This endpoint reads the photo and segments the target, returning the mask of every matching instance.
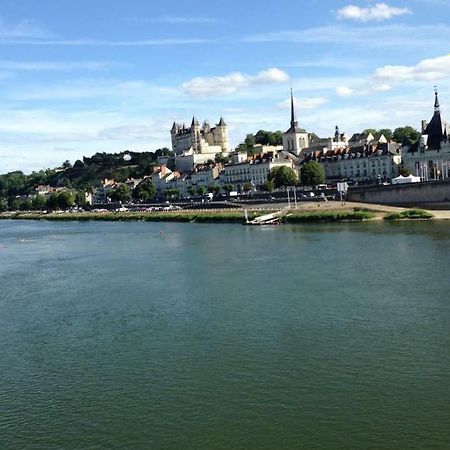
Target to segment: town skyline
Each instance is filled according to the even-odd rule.
[[[366,128],[394,128],[408,124],[420,130],[420,121],[429,117],[433,86],[438,84],[443,116],[447,115],[449,98],[450,56],[445,44],[450,36],[450,27],[441,20],[450,11],[445,2],[428,0],[376,2],[315,1],[304,11],[291,0],[262,9],[252,0],[242,10],[232,5],[202,5],[190,2],[190,9],[182,8],[182,1],[173,1],[170,6],[148,4],[139,0],[107,10],[105,1],[99,0],[93,5],[63,3],[64,8],[54,11],[50,1],[42,1],[38,7],[30,1],[18,2],[5,1],[0,10],[0,43],[3,55],[0,61],[0,105],[2,116],[0,123],[0,164],[2,173],[12,170],[32,171],[55,166],[65,159],[74,160],[99,152],[148,151],[170,146],[170,127],[174,121],[190,123],[192,116],[214,122],[222,115],[229,126],[231,147],[243,141],[245,135],[261,129],[285,131],[289,125],[289,96],[291,85],[294,91],[299,126],[324,137],[332,136],[335,124],[350,135]]]

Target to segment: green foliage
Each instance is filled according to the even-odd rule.
[[[260,190],[264,192],[271,192],[274,190],[275,186],[273,181],[269,180],[268,180],[260,186]]]
[[[145,202],[151,201],[155,198],[157,191],[155,187],[152,182],[151,178],[145,178],[133,191],[133,198]]]
[[[222,187],[223,191],[224,191],[228,193],[234,190],[234,188],[232,184],[226,184]]]
[[[208,187],[208,192],[215,194],[213,195],[218,195],[221,191],[221,186],[217,184],[213,184]]]
[[[33,206],[32,205],[32,201],[31,199],[27,197],[20,200],[19,209],[22,211],[28,211],[32,210]]]
[[[111,200],[118,202],[123,202],[125,203],[130,201],[131,199],[131,190],[128,185],[124,183],[120,183],[111,193]]]
[[[302,166],[300,174],[301,183],[306,186],[316,186],[320,184],[324,183],[325,178],[323,166],[319,163],[315,161],[310,161]]]
[[[206,192],[206,188],[203,186],[198,186],[196,189],[197,194],[201,196],[203,196]]]
[[[232,161],[230,157],[223,156],[223,154],[221,153],[217,153],[215,156],[215,162],[224,165],[228,164]]]
[[[284,218],[284,222],[289,223],[297,223],[320,222],[331,222],[354,221],[360,221],[373,219],[376,216],[372,213],[367,211],[318,211],[316,212],[309,212],[295,213]]]
[[[173,188],[169,189],[168,188],[165,192],[165,196],[168,198],[179,198],[181,194],[179,189]]]
[[[196,188],[191,186],[188,190],[188,193],[193,196],[196,195]]]
[[[275,188],[279,188],[285,186],[291,186],[297,184],[298,180],[297,174],[294,169],[286,166],[279,166],[273,168],[268,175],[268,180],[273,182]]]
[[[46,200],[45,196],[44,196],[40,194],[36,195],[32,201],[32,208],[35,210],[42,210],[45,208],[46,204]]]
[[[391,129],[385,128],[386,129],[382,129],[378,130],[376,137],[378,139],[383,134],[389,143],[391,141],[393,137],[393,133]]]
[[[253,184],[250,182],[245,182],[243,186],[243,190],[244,192],[248,192],[253,190]]]
[[[282,140],[283,134],[281,131],[277,131],[273,132],[264,130],[259,130],[255,135],[251,134],[247,134],[244,143],[239,144],[236,150],[246,152],[249,154],[254,154],[254,145],[269,145],[273,146],[282,145]]]
[[[410,126],[406,126],[404,127],[399,127],[394,130],[393,135],[393,140],[398,143],[402,143],[405,139],[405,138],[412,142],[416,142],[420,137],[421,133],[412,127]]]
[[[64,210],[74,206],[75,204],[75,195],[72,191],[65,190],[60,192],[57,195],[57,204],[58,208]]]
[[[396,220],[405,220],[403,219],[415,220],[419,219],[426,220],[433,218],[432,214],[426,211],[419,209],[412,209],[410,210],[406,210],[399,213],[392,213],[385,216],[384,219],[393,221]]]

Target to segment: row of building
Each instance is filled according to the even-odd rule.
[[[256,146],[249,156],[246,152],[232,151],[228,139],[228,127],[222,117],[213,128],[206,120],[201,126],[194,116],[190,127],[174,122],[171,131],[172,149],[175,156],[159,158],[158,164],[153,173],[149,175],[159,194],[176,189],[183,197],[201,186],[207,189],[213,186],[227,187],[238,192],[247,191],[250,184],[253,190],[258,190],[267,180],[268,175],[274,167],[287,166],[299,172],[303,164],[309,161],[315,161],[323,166],[326,183],[335,183],[339,181],[349,181],[358,184],[371,184],[379,182],[388,182],[398,176],[401,167],[408,169],[414,175],[420,177],[424,181],[449,178],[450,158],[450,125],[442,119],[438,95],[436,91],[433,116],[429,122],[423,120],[420,139],[415,142],[405,141],[401,144],[390,141],[382,134],[375,136],[369,132],[355,134],[349,138],[336,127],[333,137],[322,139],[311,139],[311,135],[301,128],[296,121],[294,99],[291,92],[291,119],[289,128],[283,135],[282,146]],[[109,183],[94,193],[94,202],[103,200],[114,184]],[[134,188],[141,180],[128,180],[129,188]],[[226,164],[218,161],[228,160]]]

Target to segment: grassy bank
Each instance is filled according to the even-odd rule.
[[[396,220],[428,220],[433,218],[432,214],[426,211],[419,209],[410,209],[412,210],[401,211],[403,212],[389,214],[384,217],[385,220],[395,221]]]
[[[188,211],[166,212],[126,212],[118,213],[112,212],[94,213],[90,212],[76,213],[52,213],[48,214],[19,212],[15,213],[1,214],[0,219],[29,220],[72,221],[123,221],[188,222],[233,223],[242,223],[244,219],[242,211],[210,210],[212,211]],[[282,218],[284,223],[314,223],[327,222],[360,221],[372,219],[376,216],[368,211],[331,211],[320,211],[306,212],[296,211]],[[260,215],[266,214],[267,211],[257,210],[259,211],[248,211],[248,215],[250,220]]]

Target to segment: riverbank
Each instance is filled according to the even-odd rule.
[[[243,207],[231,210],[225,209],[187,210],[148,212],[131,211],[123,212],[55,212],[51,213],[33,212],[10,212],[0,214],[0,219],[21,220],[77,221],[116,221],[193,222],[224,223],[243,223],[244,219]],[[365,221],[389,219],[389,220],[444,219],[450,220],[450,211],[420,211],[420,214],[410,214],[411,210],[405,208],[355,203],[342,204],[338,202],[316,203],[309,202],[300,204],[294,209],[286,210],[286,214],[282,218],[282,223],[309,223],[332,222]],[[276,208],[272,205],[263,205],[259,207],[247,207],[249,220],[261,215],[284,209],[282,204]]]

